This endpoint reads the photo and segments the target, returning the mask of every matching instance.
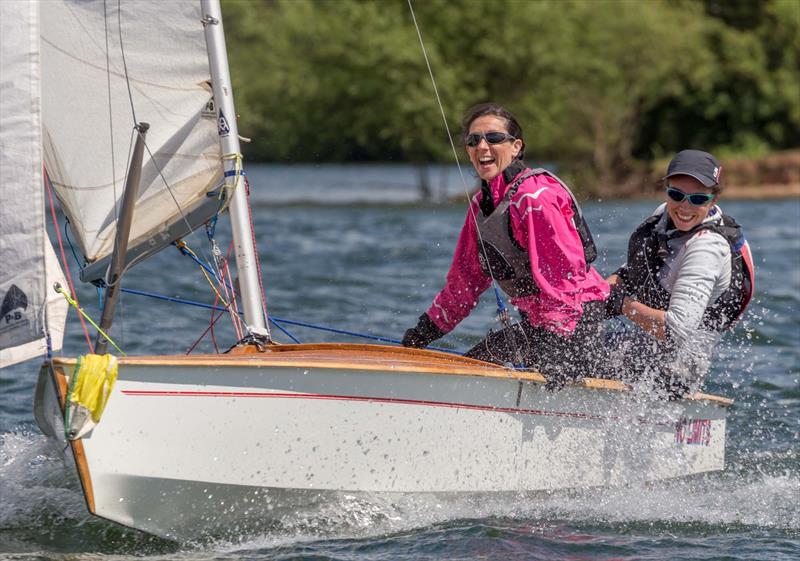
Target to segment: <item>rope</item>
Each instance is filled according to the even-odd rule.
[[[54,286],[55,291],[63,295],[67,302],[75,308],[101,335],[123,356],[128,356],[117,345],[83,310],[78,304],[70,295],[59,283],[55,283]]]
[[[397,344],[402,342],[399,340],[366,334],[345,330],[304,322],[297,321],[271,316],[270,321],[290,337],[296,343],[300,342],[287,331],[281,328],[280,324],[294,325],[339,334]],[[231,313],[228,309],[200,302],[161,295],[154,293],[138,290],[125,288],[121,288],[121,291],[136,295],[144,296],[167,301],[209,309],[215,311]],[[464,354],[459,351],[442,347],[436,347],[432,346],[427,348],[455,354]]]
[[[49,200],[50,209],[54,227],[57,237],[66,279],[71,292],[75,294],[74,286],[65,253],[63,243],[58,226],[50,179],[45,168],[44,171],[44,181]],[[90,354],[94,352],[94,348],[83,317],[79,314],[79,319],[82,326]],[[75,255],[71,242],[67,235],[67,239],[77,261],[77,255]],[[66,221],[65,223],[65,234],[66,232]]]
[[[243,332],[238,312],[238,305],[233,288],[224,278],[231,278],[228,266],[230,255],[233,248],[233,242],[229,249],[228,256],[225,258],[223,266],[218,273],[214,271],[206,264],[202,262],[183,240],[179,240],[174,244],[183,254],[188,256],[199,265],[207,281],[216,295],[215,300],[219,299],[231,313],[234,331],[240,339]],[[226,297],[222,296],[219,291],[213,284],[209,278],[207,272],[212,275],[219,285],[221,285]],[[216,322],[213,318],[213,313],[210,328]]]
[[[200,265],[201,272],[218,299],[221,300],[225,307],[228,308],[232,306],[220,293],[209,276],[206,265],[202,263],[190,247],[182,240],[177,240],[175,243],[176,247],[183,253],[190,256],[194,261]],[[222,283],[215,273],[211,270],[211,274],[214,275],[216,281],[220,284]]]
[[[234,286],[227,282],[224,282],[223,288],[230,298],[233,304],[233,311],[237,313],[230,315],[233,327],[239,340],[244,336],[244,323],[239,313],[238,301],[236,297],[236,292]],[[230,256],[234,248],[234,242],[231,240],[228,253],[224,261],[224,264],[222,268],[222,279],[232,279],[229,264],[230,260]]]

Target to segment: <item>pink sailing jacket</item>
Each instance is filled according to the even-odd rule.
[[[531,325],[562,334],[572,333],[583,312],[583,303],[607,299],[610,287],[593,267],[587,268],[581,239],[572,221],[573,211],[571,196],[557,181],[546,175],[536,175],[525,180],[511,200],[509,217],[514,238],[519,245],[528,252],[532,274],[539,291],[535,294],[511,299],[511,304],[526,314]],[[427,314],[442,331],[447,333],[466,317],[477,304],[479,297],[491,284],[491,278],[483,271],[478,256],[478,234],[473,214],[480,217],[480,204],[488,189],[495,207],[500,203],[515,178],[525,171],[510,177],[511,171],[518,168],[510,166],[473,197],[457,243],[453,260],[444,287],[434,300]]]

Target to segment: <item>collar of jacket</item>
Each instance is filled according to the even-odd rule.
[[[481,189],[482,195],[480,203],[480,208],[485,217],[489,215],[493,212],[495,207],[489,182],[481,180]],[[527,169],[527,165],[521,160],[513,160],[503,171],[501,174],[505,186],[509,185],[521,172]]]
[[[680,238],[685,235],[693,235],[695,232],[711,223],[722,223],[722,213],[720,209],[717,205],[713,206],[704,220],[689,231],[680,231],[676,229],[672,220],[666,210],[666,203],[663,203],[655,210],[654,215],[660,215],[660,219],[656,225],[656,231],[659,235],[664,236],[668,239]]]

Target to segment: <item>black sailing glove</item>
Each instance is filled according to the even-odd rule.
[[[616,284],[611,285],[611,290],[608,298],[606,301],[606,317],[610,318],[622,315],[623,302],[627,293],[623,280],[619,278]]]
[[[420,316],[418,324],[413,328],[407,330],[404,335],[402,341],[402,345],[406,347],[421,348],[427,347],[430,343],[446,335],[430,318],[426,313]]]

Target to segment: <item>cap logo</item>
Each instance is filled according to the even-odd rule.
[[[721,166],[715,166],[714,169],[713,176],[716,182],[717,181],[718,183],[720,175],[721,171]]]

